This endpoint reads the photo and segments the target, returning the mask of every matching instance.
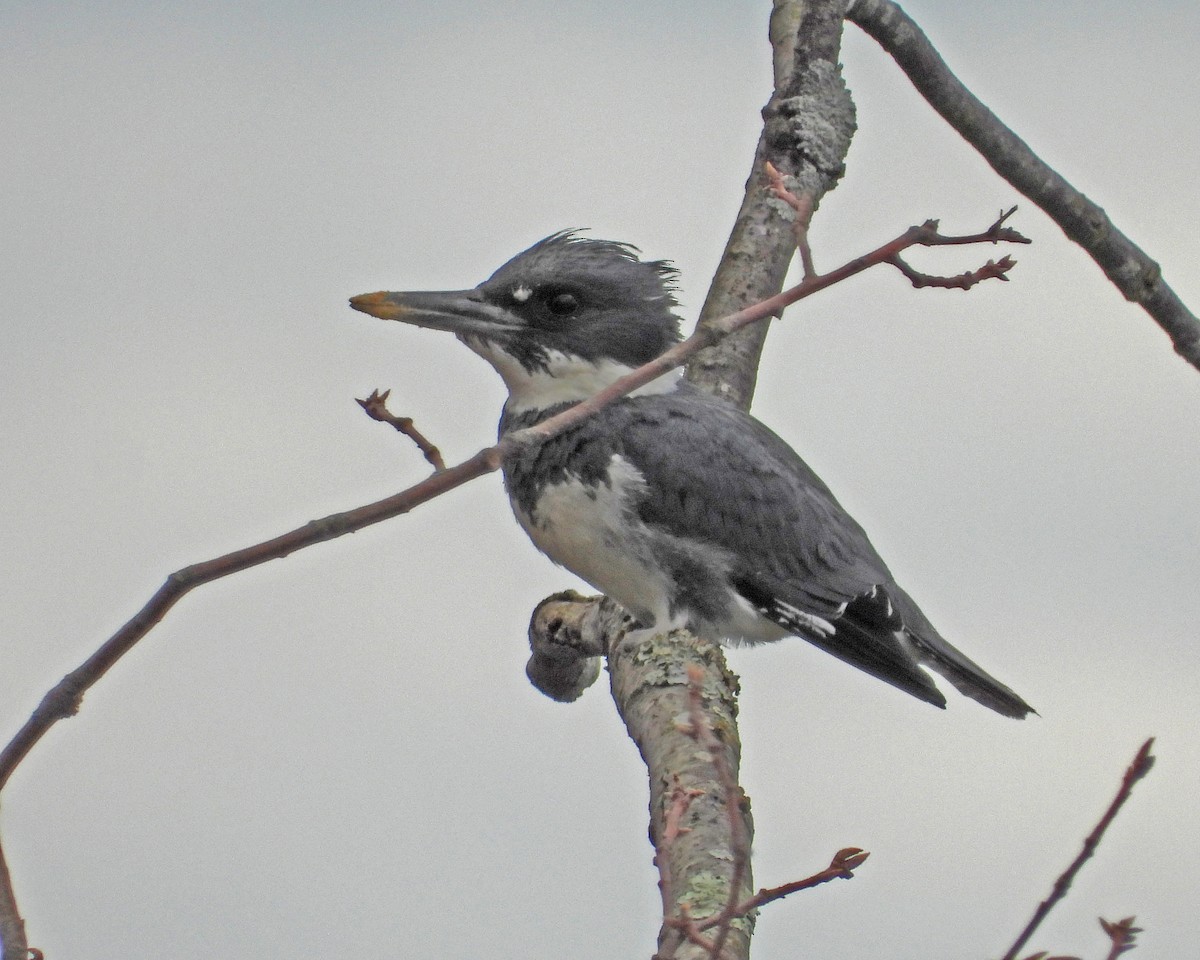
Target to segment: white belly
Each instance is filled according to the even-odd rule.
[[[573,477],[543,488],[534,517],[516,508],[516,517],[534,543],[543,553],[622,605],[644,624],[656,624],[663,629],[669,621],[669,585],[655,564],[650,547],[651,534],[632,510],[646,486],[641,474],[624,459],[616,455],[609,467],[610,485],[590,486]]]

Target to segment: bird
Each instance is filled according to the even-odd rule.
[[[663,633],[681,627],[710,640],[741,646],[795,636],[940,709],[947,701],[927,671],[938,673],[963,694],[1007,717],[1024,718],[1034,708],[946,641],[894,578],[864,532],[820,478],[784,440],[735,404],[700,389],[673,370],[537,445],[521,445],[502,465],[504,484],[517,520],[538,550],[620,604],[643,630]],[[493,367],[509,390],[498,428],[501,437],[559,413],[664,352],[681,339],[676,270],[669,261],[644,259],[637,247],[568,230],[545,237],[508,261],[476,287],[457,291],[368,293],[350,298],[352,308],[375,317],[451,333]]]

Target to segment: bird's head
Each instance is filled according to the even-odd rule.
[[[450,332],[492,364],[510,389],[509,410],[548,408],[558,403],[583,399],[635,367],[653,359],[679,340],[679,319],[673,312],[675,270],[665,261],[641,261],[636,248],[623,243],[585,238],[571,232],[560,232],[542,240],[502,265],[490,278],[472,289],[446,292],[379,292],[352,297],[351,307],[377,317]]]

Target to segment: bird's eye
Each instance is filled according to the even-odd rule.
[[[579,305],[577,297],[573,294],[564,292],[553,295],[547,301],[547,307],[550,312],[557,316],[566,316],[575,312]]]

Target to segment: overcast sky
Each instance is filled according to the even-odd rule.
[[[0,723],[6,740],[48,689],[136,610],[170,571],[390,493],[426,474],[418,453],[352,402],[379,386],[457,461],[491,440],[503,393],[498,377],[452,339],[352,313],[345,298],[367,290],[471,286],[532,241],[563,227],[584,227],[680,265],[686,316],[698,309],[739,202],[770,81],[766,2],[525,2],[159,3],[8,0],[0,8],[0,403]],[[795,641],[731,654],[743,681],[744,784],[754,800],[757,881],[773,885],[811,873],[843,845],[873,852],[859,875],[765,910],[755,956],[913,959],[998,956],[1078,848],[1144,737],[1157,735],[1159,762],[1034,948],[1099,958],[1107,947],[1094,918],[1138,915],[1146,956],[1181,956],[1199,943],[1200,647],[1200,374],[1027,202],[1014,224],[1033,238],[1010,282],[962,292],[909,290],[900,276],[876,271],[793,309],[772,333],[755,410],[823,474],[942,633],[1037,707],[1042,717],[1014,723],[953,694],[941,713]],[[536,553],[513,522],[495,476],[399,519],[204,588],[189,597],[37,748],[4,793],[3,830],[31,942],[59,960],[356,957],[600,959],[649,956],[658,922],[643,770],[600,687],[571,707],[548,702],[523,679],[527,614],[541,596],[578,583]],[[906,5],[976,92],[1157,260],[1181,297],[1200,308],[1198,6],[1185,2],[923,2]],[[923,105],[875,44],[848,27],[843,57],[861,121],[844,183],[820,208],[813,238],[818,267],[830,268],[932,215],[956,233],[980,229],[1019,198]],[[915,258],[927,268],[959,272],[993,251],[942,251]]]

